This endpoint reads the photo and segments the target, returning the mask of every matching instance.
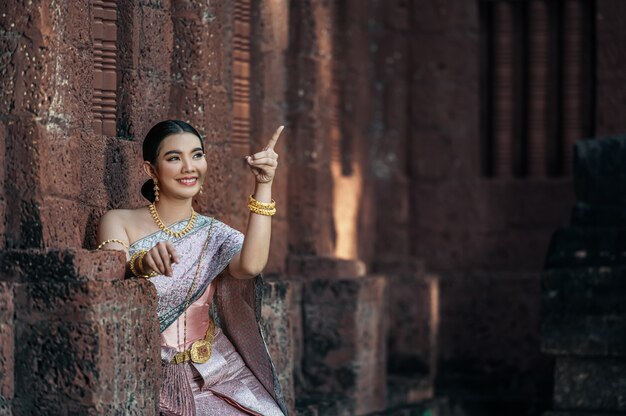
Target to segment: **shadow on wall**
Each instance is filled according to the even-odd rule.
[[[123,147],[117,139],[111,138],[106,139],[104,164],[103,169],[104,174],[103,176],[104,188],[106,191],[106,199],[102,201],[92,201],[93,204],[91,212],[88,217],[84,236],[83,237],[83,247],[88,248],[95,248],[97,244],[96,234],[98,223],[102,214],[110,209],[125,208],[130,207],[132,202],[129,196],[129,190],[133,184],[129,179],[130,172],[128,156],[122,151]]]

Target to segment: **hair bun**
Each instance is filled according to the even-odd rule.
[[[141,188],[141,192],[142,196],[152,203],[155,202],[156,197],[154,191],[154,183],[153,179],[149,179],[143,184]]]

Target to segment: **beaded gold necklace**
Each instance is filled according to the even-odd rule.
[[[185,228],[178,232],[176,232],[167,227],[160,218],[157,211],[155,204],[151,203],[148,207],[153,219],[159,228],[168,235],[176,238],[180,238],[192,230],[195,224],[197,214],[196,214],[195,210],[191,209],[191,215],[188,223]]]

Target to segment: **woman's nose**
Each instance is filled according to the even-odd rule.
[[[183,171],[188,172],[193,170],[193,164],[191,159],[186,157],[182,159],[183,165]]]

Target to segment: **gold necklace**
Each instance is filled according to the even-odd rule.
[[[188,233],[194,226],[196,219],[196,213],[192,207],[191,211],[191,215],[188,223],[186,227],[179,232],[175,232],[166,226],[160,218],[157,211],[155,204],[151,203],[148,207],[153,219],[159,228],[164,232],[170,236],[177,238],[181,237]]]

